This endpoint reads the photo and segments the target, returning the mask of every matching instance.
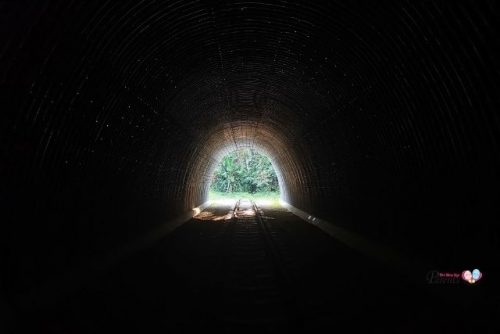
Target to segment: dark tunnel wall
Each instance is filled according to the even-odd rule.
[[[2,243],[8,270],[3,279],[9,294],[16,295],[95,257],[204,202],[210,169],[219,153],[241,146],[257,147],[269,155],[281,173],[285,199],[294,206],[430,262],[449,265],[486,262],[487,254],[498,254],[498,234],[492,229],[499,212],[492,195],[498,193],[498,34],[498,6],[492,2],[463,2],[394,1],[390,2],[332,1],[326,4],[308,2],[186,1],[115,1],[55,3],[42,1],[29,4],[1,2],[2,47],[0,81],[2,85],[2,204],[3,208]]]

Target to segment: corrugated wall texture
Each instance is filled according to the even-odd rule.
[[[206,201],[209,174],[220,155],[240,147],[254,147],[269,155],[279,172],[284,199],[296,207],[420,257],[441,263],[479,259],[498,250],[499,237],[492,227],[499,213],[492,195],[498,192],[499,111],[498,5],[493,2],[359,1],[300,2],[292,1],[133,1],[66,2],[0,3],[2,44],[0,51],[2,182],[2,239],[9,268],[5,281],[23,288],[47,274],[66,270],[73,263],[100,255],[109,249]]]

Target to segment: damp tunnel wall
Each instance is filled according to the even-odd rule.
[[[12,300],[52,278],[192,209],[206,200],[206,178],[215,155],[225,149],[242,145],[261,147],[280,170],[285,200],[293,206],[431,263],[452,265],[487,264],[488,254],[498,254],[499,234],[492,228],[499,215],[493,197],[498,188],[498,139],[500,120],[498,112],[498,6],[492,2],[462,3],[391,1],[382,4],[332,1],[328,4],[297,2],[200,1],[61,3],[39,1],[28,5],[11,2],[1,4],[2,41],[0,80],[2,84],[2,218],[1,236],[7,270],[1,285]]]

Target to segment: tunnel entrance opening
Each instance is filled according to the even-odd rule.
[[[255,201],[273,203],[279,203],[280,194],[277,173],[269,158],[253,149],[247,148],[233,151],[223,157],[215,169],[213,173],[209,190],[209,201],[218,201],[244,199],[250,199]]]

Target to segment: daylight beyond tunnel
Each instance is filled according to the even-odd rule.
[[[210,186],[210,191],[212,195],[217,195],[221,196],[240,193],[253,194],[279,194],[279,184],[275,169],[267,156],[261,154],[253,149],[248,148],[234,151],[223,157],[215,169]]]
[[[2,243],[6,248],[6,272],[2,284],[9,291],[29,291],[41,281],[69,270],[75,264],[102,257],[110,250],[191,211],[207,200],[210,179],[217,162],[227,153],[242,148],[254,148],[268,156],[277,170],[283,199],[294,207],[428,262],[461,267],[487,265],[488,256],[498,253],[499,235],[491,226],[499,217],[493,194],[498,192],[499,117],[497,44],[498,6],[492,2],[442,3],[391,1],[381,3],[353,1],[306,2],[238,1],[105,1],[89,3],[36,1],[26,5],[15,2],[1,3],[2,42],[0,73],[3,94],[2,103]]]
[[[229,124],[224,124],[213,132],[200,149],[200,153],[194,157],[189,177],[191,184],[203,193],[202,201],[197,198],[192,200],[192,204],[198,204],[206,200],[215,169],[224,156],[242,149],[254,149],[269,158],[276,172],[282,199],[289,201],[305,193],[299,189],[304,188],[303,183],[308,181],[304,176],[305,172],[302,159],[308,155],[305,151],[301,151],[299,147],[294,147],[289,145],[293,138],[287,138],[279,127],[274,128],[268,124],[260,122],[238,122]]]

